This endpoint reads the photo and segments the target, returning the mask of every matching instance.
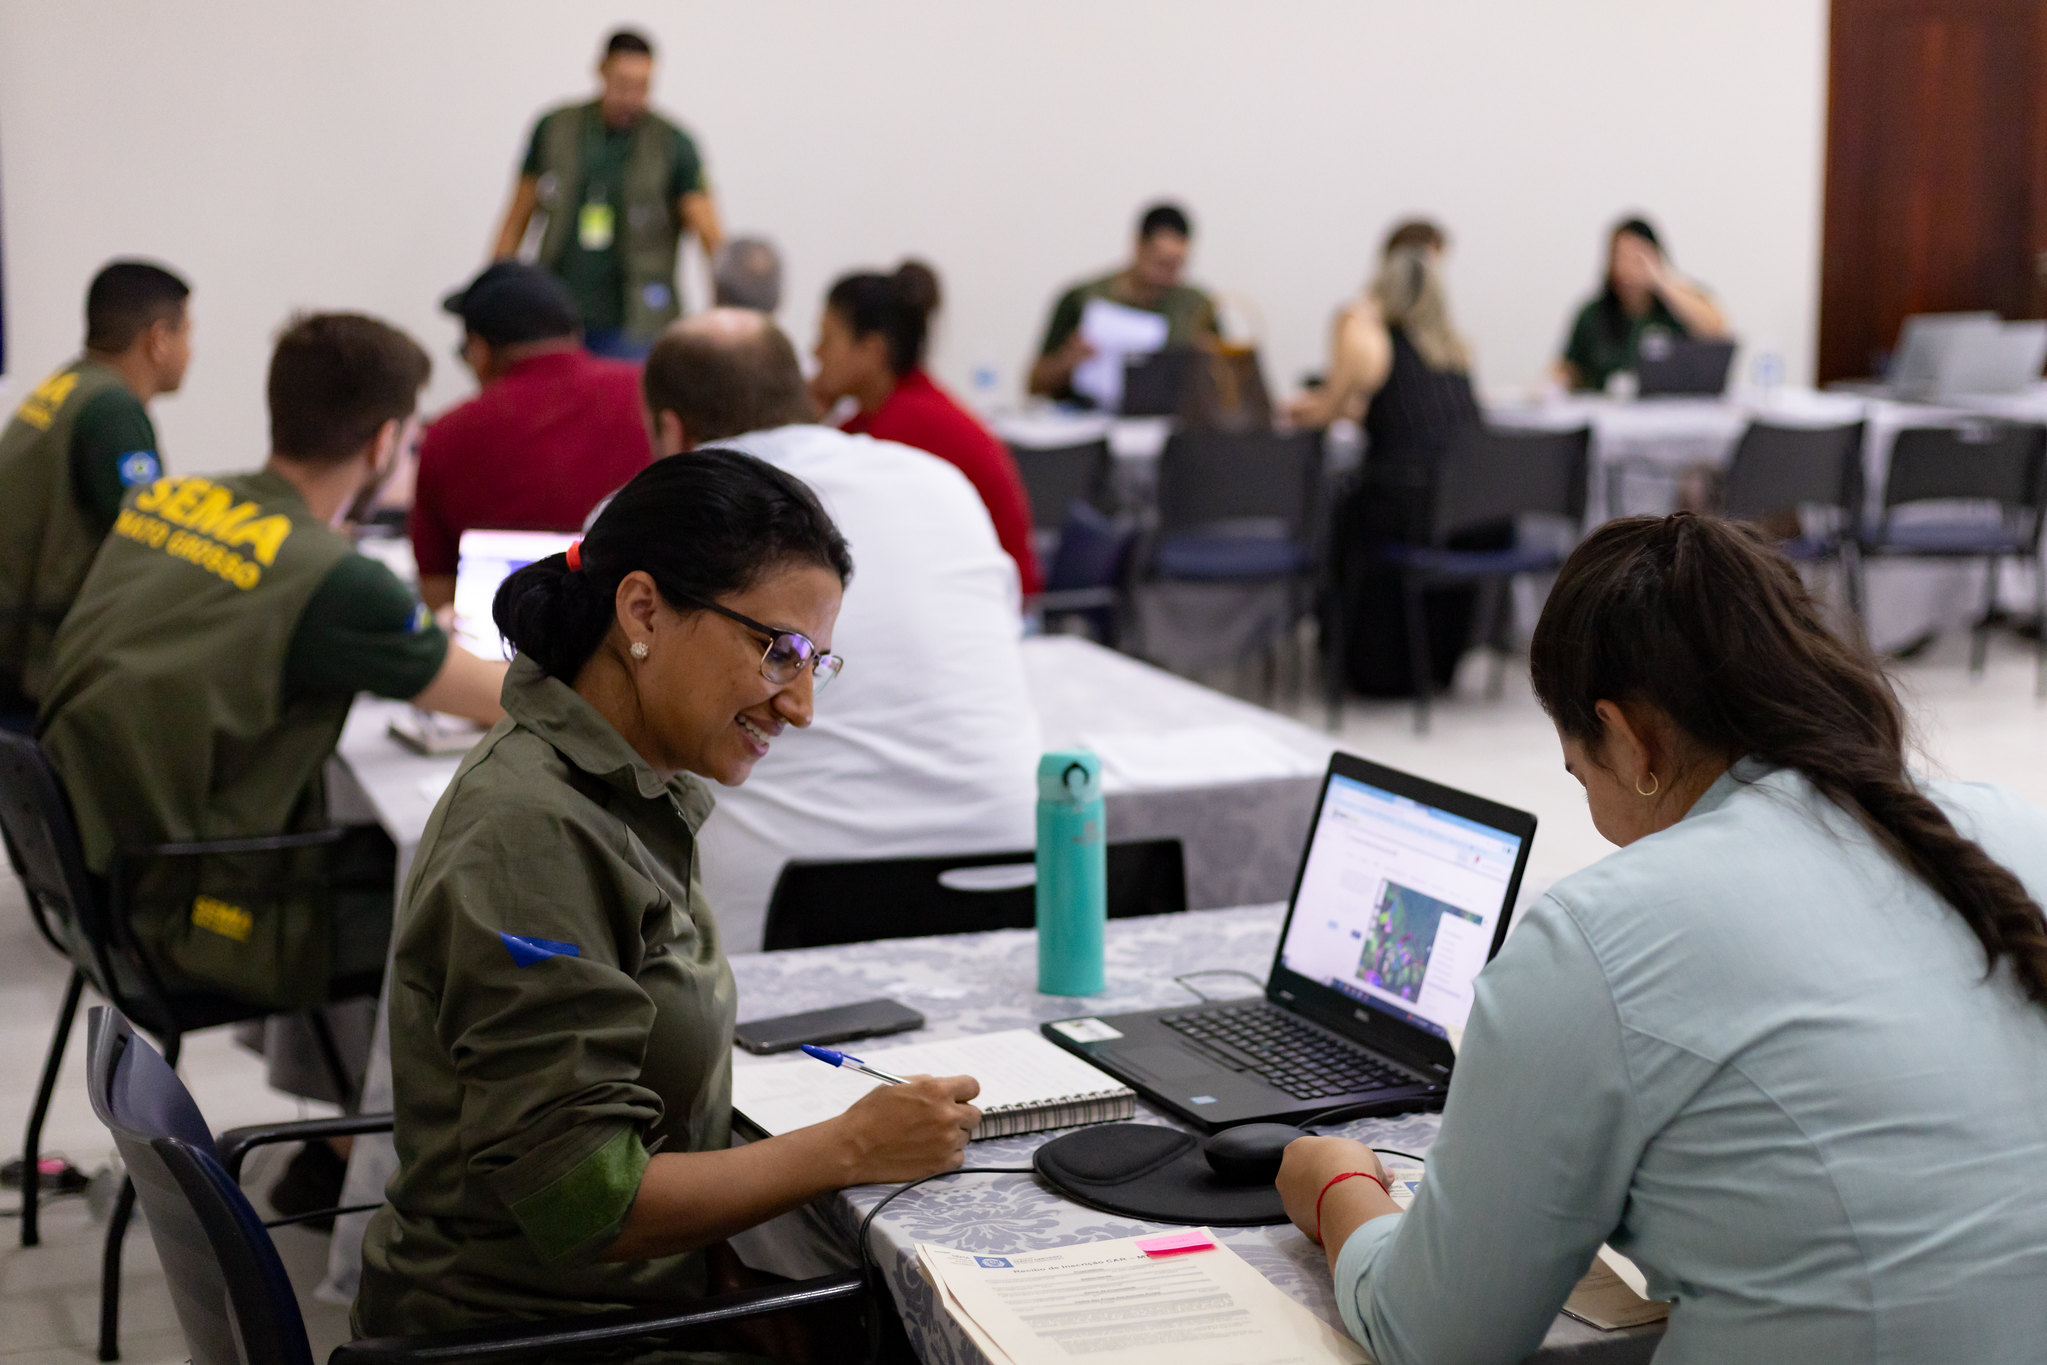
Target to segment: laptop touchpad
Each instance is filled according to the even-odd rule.
[[[1213,1075],[1224,1069],[1220,1064],[1186,1048],[1170,1046],[1143,1046],[1115,1054],[1118,1062],[1158,1080],[1171,1080],[1195,1076]]]

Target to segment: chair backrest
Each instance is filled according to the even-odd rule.
[[[791,861],[779,875],[767,911],[762,945],[768,951],[895,938],[1033,927],[1035,920],[1034,854],[1027,850],[970,855],[841,861]],[[1187,908],[1183,848],[1179,839],[1112,842],[1107,847],[1107,914],[1112,918],[1183,912]]]
[[[1098,504],[1105,499],[1111,482],[1112,457],[1106,438],[1074,445],[1055,447],[1010,446],[1030,502],[1034,529],[1055,529],[1061,526],[1074,503]]]
[[[1157,481],[1158,533],[1163,536],[1198,531],[1223,531],[1308,541],[1322,490],[1324,462],[1321,432],[1300,432],[1180,430],[1169,436],[1161,456]]]
[[[1044,589],[1047,593],[1116,586],[1121,583],[1139,530],[1133,518],[1111,518],[1084,501],[1072,504],[1061,526],[1057,549],[1045,574]]]
[[[1527,515],[1551,515],[1577,526],[1585,512],[1590,430],[1583,427],[1560,431],[1516,430],[1479,424],[1469,427],[1452,442],[1437,465],[1433,478],[1431,543],[1441,545],[1458,532]]]
[[[174,1070],[116,1009],[97,1005],[89,1014],[88,1088],[94,1111],[110,1130],[126,1166],[162,1266],[193,1365],[313,1364],[304,1324],[287,1274],[259,1217],[222,1166],[204,1118]]]
[[[2041,500],[2043,449],[2047,449],[2047,429],[2038,425],[1984,420],[1945,426],[1905,427],[1896,432],[1882,499],[1885,510],[1912,502],[1943,500],[1995,501],[2008,516],[2035,515]]]
[[[82,971],[105,998],[122,1000],[110,955],[106,913],[89,876],[70,807],[57,776],[35,739],[0,729],[0,824],[40,929]]]
[[[1862,504],[1864,424],[1860,421],[1839,426],[1809,427],[1784,426],[1751,421],[1736,448],[1724,482],[1723,509],[1728,518],[1752,519],[1807,506],[1825,506],[1854,514]]]

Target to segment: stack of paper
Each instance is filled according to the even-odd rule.
[[[930,1244],[918,1245],[920,1265],[947,1311],[993,1365],[1063,1365],[1077,1357],[1103,1365],[1360,1365],[1370,1359],[1362,1348],[1280,1291],[1205,1229],[1009,1255],[980,1255]]]

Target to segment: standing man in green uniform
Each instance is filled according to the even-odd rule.
[[[119,847],[177,841],[236,839],[318,829],[328,824],[321,778],[356,692],[367,691],[488,723],[502,716],[497,696],[505,668],[452,647],[413,595],[383,566],[357,553],[335,525],[376,487],[408,439],[429,360],[410,338],[374,318],[317,314],[295,320],[278,340],[268,376],[272,452],[261,471],[212,477],[162,477],[129,492],[56,640],[49,689],[38,721],[41,741],[72,803],[88,868],[109,875]],[[295,854],[169,860],[137,869],[129,922],[147,965],[168,982],[291,1010],[376,989],[388,944],[394,872],[388,840],[350,840]]]
[[[145,406],[157,396],[179,389],[191,356],[190,288],[175,274],[151,263],[122,260],[105,265],[88,287],[84,352],[49,375],[22,401],[0,438],[0,560],[0,725],[25,730],[46,685],[52,640],[129,488],[154,482],[162,472],[156,437]]]
[[[1191,224],[1185,211],[1172,203],[1149,206],[1140,218],[1130,265],[1067,289],[1056,302],[1029,378],[1029,392],[1065,400],[1076,398],[1072,385],[1074,369],[1095,352],[1080,330],[1088,301],[1099,299],[1163,316],[1169,324],[1165,344],[1169,348],[1191,347],[1214,342],[1218,334],[1216,311],[1206,292],[1182,282],[1191,250]]]
[[[708,260],[716,253],[724,237],[695,142],[680,127],[648,107],[655,59],[650,41],[635,31],[621,30],[611,35],[597,69],[602,89],[598,100],[551,110],[535,126],[492,256],[500,260],[517,257],[537,207],[544,215],[538,262],[561,278],[575,296],[585,324],[585,346],[596,354],[641,360],[665,326],[681,314],[676,272],[682,236],[693,231]]]

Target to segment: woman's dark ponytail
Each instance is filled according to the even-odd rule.
[[[846,323],[855,340],[880,332],[886,341],[891,373],[899,377],[923,365],[932,316],[940,304],[940,286],[934,270],[913,258],[902,262],[892,275],[864,272],[841,277],[828,292],[826,305]]]
[[[1950,904],[1981,942],[1990,969],[2008,957],[2027,997],[2047,1008],[2047,919],[2019,879],[1959,831],[1905,770],[1905,715],[1885,674],[1865,647],[1830,632],[1794,567],[1753,529],[1719,520],[1680,514],[1618,520],[1598,529],[1571,555],[1549,597],[1531,643],[1531,674],[1538,699],[1565,735],[1595,746],[1604,736],[1595,708],[1600,699],[1652,704],[1705,749],[1799,770],[1828,799],[1857,817],[1900,862]]]
[[[655,461],[615,494],[590,527],[579,548],[580,568],[570,569],[566,555],[556,554],[522,567],[501,583],[493,604],[493,619],[506,641],[554,677],[571,683],[612,630],[618,584],[635,570],[648,573],[671,608],[689,610],[753,586],[772,571],[798,564],[830,569],[843,584],[852,574],[852,562],[844,539],[807,485],[789,474],[741,452],[713,447]]]

